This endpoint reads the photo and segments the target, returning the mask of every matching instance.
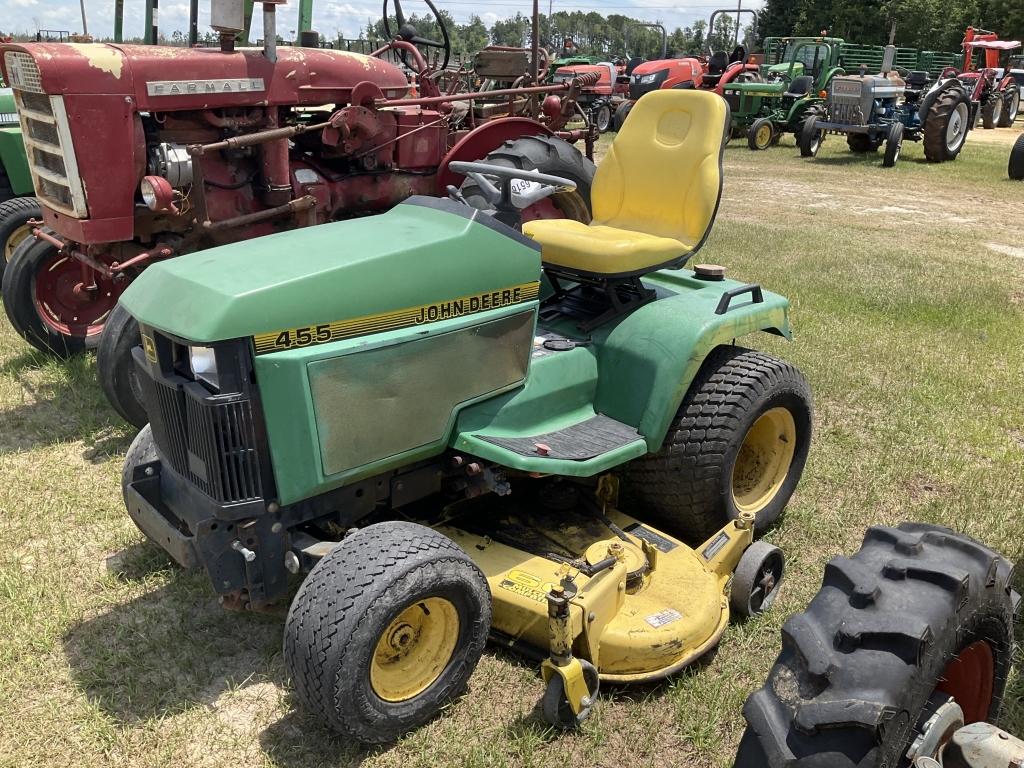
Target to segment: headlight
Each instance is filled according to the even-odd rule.
[[[653,82],[656,78],[656,74],[649,74],[641,77],[639,82],[642,84],[648,84]]]
[[[143,178],[140,184],[140,193],[146,206],[155,212],[168,211],[174,214],[179,213],[173,202],[174,193],[172,187],[168,181],[161,176],[149,175]]]
[[[196,380],[206,383],[215,391],[219,391],[219,379],[215,354],[215,350],[211,347],[199,346],[190,346],[188,350],[189,354],[189,363],[192,373]]]

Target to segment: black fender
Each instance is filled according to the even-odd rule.
[[[939,81],[926,93],[921,98],[918,108],[921,130],[923,130],[932,105],[939,95],[953,88],[958,88],[964,91],[963,84],[957,79],[951,76],[951,78]]]

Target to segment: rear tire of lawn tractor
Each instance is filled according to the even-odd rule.
[[[853,133],[847,135],[847,143],[850,150],[855,153],[860,154],[875,153],[880,145],[874,141],[867,134]]]
[[[285,664],[301,706],[343,735],[366,744],[385,744],[428,721],[463,692],[485,646],[491,619],[491,596],[485,575],[453,541],[429,528],[409,522],[384,522],[351,533],[314,566],[294,597],[285,624],[283,651]]]
[[[1003,113],[998,125],[1000,127],[1012,127],[1018,115],[1020,106],[1021,97],[1019,85],[1014,84],[1010,84],[1003,93],[1004,99]]]
[[[903,144],[904,124],[896,122],[891,125],[886,142],[886,147],[882,163],[883,167],[890,168],[895,166],[900,156]]]
[[[149,419],[144,403],[138,374],[131,350],[142,343],[137,321],[121,304],[117,304],[108,316],[97,350],[96,364],[98,381],[106,398],[115,411],[127,422],[139,428],[145,426]]]
[[[627,101],[619,105],[616,109],[613,116],[613,128],[616,132],[620,131],[633,106],[633,102]]]
[[[575,191],[555,194],[538,205],[543,205],[549,201],[562,213],[563,217],[587,223],[591,221],[591,189],[596,168],[594,164],[571,145],[558,138],[546,136],[529,136],[507,141],[500,147],[490,152],[482,162],[525,170],[537,170],[543,173],[572,180],[577,186]],[[469,204],[481,210],[489,210],[493,208],[472,180],[467,178],[461,186],[461,192]],[[530,207],[523,211],[525,221],[530,220]]]
[[[971,109],[968,95],[962,88],[952,87],[935,98],[926,117],[923,141],[926,159],[931,162],[942,162],[954,160],[961,152],[971,127],[970,120]]]
[[[801,157],[808,158],[816,157],[825,139],[825,131],[815,127],[816,120],[816,116],[812,116],[805,120],[799,136],[799,145]]]
[[[14,250],[27,238],[31,236],[31,228],[27,222],[34,219],[41,220],[42,216],[41,208],[37,200],[32,197],[15,197],[0,203],[0,281],[1,281],[7,262],[13,255]]]
[[[768,118],[758,118],[751,126],[747,133],[748,146],[751,150],[758,151],[767,150],[776,139],[776,132],[773,122]]]
[[[5,269],[2,285],[2,294],[5,311],[13,327],[27,342],[40,351],[65,359],[95,347],[99,342],[99,334],[83,337],[60,334],[44,322],[35,304],[36,278],[56,250],[53,245],[43,240],[26,239],[15,250]]]
[[[721,346],[708,356],[687,392],[659,450],[628,463],[624,473],[624,499],[632,513],[690,541],[701,543],[744,510],[755,513],[755,532],[762,533],[778,519],[799,482],[809,452],[813,415],[811,392],[805,379],[794,366],[765,354],[737,346]]]
[[[998,711],[1011,663],[1014,594],[1010,585],[1012,565],[980,543],[938,526],[904,523],[897,528],[869,527],[859,551],[851,557],[836,557],[826,566],[822,587],[804,612],[790,617],[782,628],[782,649],[764,687],[749,696],[743,711],[748,724],[738,750],[734,768],[780,768],[793,765],[839,768],[876,768],[908,764],[905,754],[937,705],[952,696],[960,704],[967,723],[992,719]]]
[[[1015,180],[1024,180],[1024,132],[1017,139],[1011,151],[1008,166],[1008,174],[1010,179]]]
[[[984,129],[993,129],[997,127],[1002,120],[1004,104],[1003,94],[994,91],[986,100],[982,108],[982,125]]]

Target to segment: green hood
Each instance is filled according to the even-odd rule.
[[[143,324],[192,342],[213,342],[304,326],[342,321],[443,302],[538,281],[540,273],[540,249],[532,242],[472,208],[443,199],[413,198],[384,214],[294,230],[199,252],[154,264],[130,285],[119,301]]]

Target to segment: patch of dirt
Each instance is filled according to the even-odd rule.
[[[996,243],[985,243],[985,247],[997,253],[1019,259],[1024,259],[1024,248]]]

